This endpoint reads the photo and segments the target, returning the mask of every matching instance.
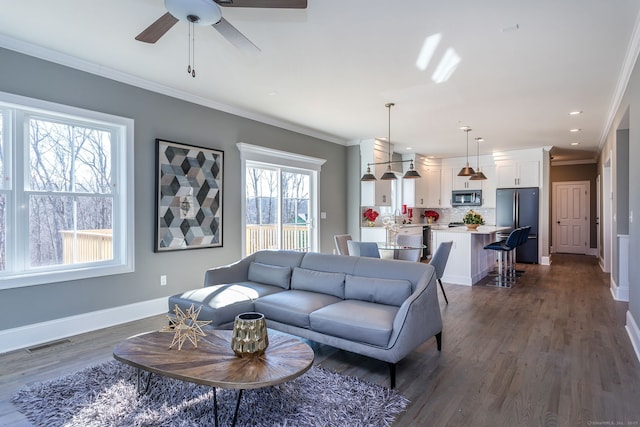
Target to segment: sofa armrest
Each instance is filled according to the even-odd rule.
[[[442,332],[442,321],[438,298],[435,270],[431,268],[431,271],[425,272],[414,292],[401,306],[394,320],[393,331],[389,341],[388,348],[394,348],[402,354],[406,354],[418,344],[433,336]]]
[[[211,268],[205,271],[204,284],[205,287],[215,285],[241,282],[248,280],[248,272],[250,264],[255,258],[254,254],[240,260],[231,264]]]

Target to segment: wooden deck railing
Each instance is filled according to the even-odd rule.
[[[245,242],[246,252],[246,256],[259,250],[266,249],[277,249],[278,236],[277,233],[278,229],[275,224],[261,225],[246,225],[246,238]],[[282,226],[282,234],[281,249],[307,251],[309,250],[308,225],[300,225],[288,224]]]
[[[112,230],[106,229],[102,230],[86,230],[76,231],[64,230],[60,232],[63,240],[63,264],[69,264],[109,260],[113,258],[112,237]],[[278,226],[274,224],[265,225],[246,225],[246,256],[261,249],[275,249],[278,245]],[[289,250],[309,251],[309,240],[308,225],[287,224],[282,227],[281,248]],[[76,255],[74,259],[74,237],[76,241]]]
[[[60,231],[63,242],[63,264],[69,264],[100,261],[113,259],[112,234],[112,229],[99,229],[95,230],[81,230],[79,231],[65,230]],[[74,246],[77,250],[74,259]],[[75,237],[77,245],[73,245]]]

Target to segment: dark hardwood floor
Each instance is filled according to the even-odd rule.
[[[426,342],[398,365],[397,387],[412,403],[394,425],[403,426],[640,426],[640,365],[624,328],[627,303],[613,301],[609,289],[609,276],[601,272],[595,258],[586,256],[554,255],[552,266],[517,265],[527,272],[513,288],[507,289],[481,285],[472,287],[445,284],[449,305],[440,297],[444,327],[442,353],[436,350],[435,338]],[[163,315],[74,337],[63,343],[29,353],[23,350],[0,355],[0,426],[29,425],[10,403],[10,395],[24,384],[54,378],[86,366],[111,359],[111,349],[116,342],[133,334],[161,327],[165,321]],[[384,385],[388,384],[387,364],[311,342],[316,354],[316,363],[332,370]]]

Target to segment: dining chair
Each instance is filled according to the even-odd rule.
[[[349,255],[349,251],[347,243],[347,241],[353,240],[350,234],[342,234],[340,235],[334,235],[334,240],[338,255]]]
[[[348,249],[348,253],[350,256],[371,257],[376,258],[380,258],[380,255],[377,243],[373,242],[362,242],[349,240],[347,241]]]
[[[452,247],[453,241],[448,241],[446,242],[442,242],[438,247],[432,257],[430,263],[434,267],[436,274],[436,278],[439,284],[443,294],[446,304],[448,304],[448,300],[445,292],[443,286],[441,279],[444,273],[448,260],[450,253]]]
[[[394,257],[395,259],[419,262],[422,254],[422,249],[403,249],[401,250],[395,250]],[[401,246],[408,246],[420,248],[423,244],[423,235],[406,235],[402,234],[397,236],[397,244]]]

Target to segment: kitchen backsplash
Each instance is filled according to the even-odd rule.
[[[413,216],[411,223],[416,224],[427,223],[426,218],[419,217],[424,213],[425,210],[432,210],[438,212],[440,216],[438,220],[435,224],[440,225],[446,225],[451,222],[462,222],[462,219],[466,212],[472,209],[481,214],[484,218],[486,225],[495,225],[495,209],[491,208],[473,207],[475,208],[465,207],[461,207],[457,208],[428,209],[418,208],[413,208]],[[397,223],[402,223],[400,211],[393,212],[390,207],[371,207],[374,209],[380,214],[376,221],[376,226],[381,226],[384,219],[384,217],[398,215]],[[362,212],[368,208],[370,207],[362,207]],[[402,216],[407,219],[407,215]]]

